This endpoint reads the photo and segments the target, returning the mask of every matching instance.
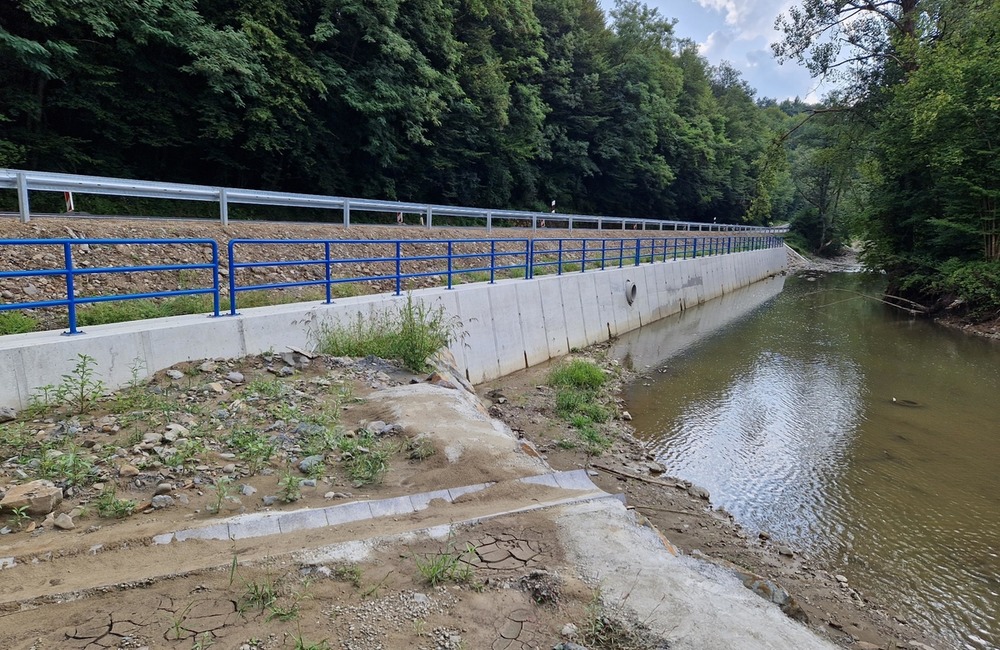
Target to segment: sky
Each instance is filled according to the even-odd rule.
[[[674,30],[676,36],[691,39],[699,45],[700,52],[713,66],[727,60],[757,92],[757,97],[771,97],[780,100],[797,97],[810,102],[819,101],[824,91],[801,65],[789,61],[780,66],[771,53],[770,44],[780,38],[773,26],[778,15],[794,4],[796,0],[643,0],[645,4],[658,10],[661,16],[678,20]],[[614,0],[598,0],[608,14],[614,6]]]

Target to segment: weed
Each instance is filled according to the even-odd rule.
[[[86,412],[102,394],[105,388],[103,381],[96,379],[95,374],[96,360],[88,355],[80,353],[73,370],[69,373],[62,375],[62,381],[55,391],[59,402],[64,402],[71,406],[76,413],[82,414]]]
[[[388,470],[390,452],[386,445],[378,442],[369,431],[364,434],[354,438],[342,438],[338,446],[342,453],[342,458],[349,476],[356,485],[362,485],[380,482]]]
[[[356,588],[360,588],[361,584],[362,574],[361,568],[355,564],[349,564],[345,565],[340,565],[334,568],[333,575],[338,580],[349,582]]]
[[[117,499],[115,486],[108,486],[102,491],[97,500],[97,507],[99,515],[106,518],[125,518],[131,515],[134,511],[137,504],[134,500]]]
[[[559,365],[550,372],[549,379],[549,384],[553,386],[595,390],[601,387],[604,383],[606,378],[602,369],[593,362],[578,359]]]
[[[458,582],[469,582],[473,576],[472,566],[462,558],[465,554],[475,554],[475,549],[469,546],[464,553],[455,551],[450,540],[445,550],[436,554],[422,557],[414,557],[419,573],[432,587],[447,581]]]
[[[25,526],[31,519],[30,515],[27,513],[28,505],[11,509],[12,516],[8,520],[11,526],[15,527],[19,530]]]
[[[649,631],[641,622],[629,619],[622,605],[615,607],[607,607],[603,604],[600,591],[597,590],[587,608],[586,620],[581,627],[582,640],[585,645],[596,650],[643,650],[653,645]]]
[[[269,460],[276,450],[277,446],[268,435],[248,428],[236,427],[228,439],[228,444],[235,449],[240,459],[244,461],[251,473],[257,473],[266,466]]]
[[[572,440],[565,438],[561,438],[560,440],[556,441],[556,445],[561,449],[568,450],[574,449],[578,446],[576,442]]]
[[[78,486],[90,484],[94,479],[94,464],[90,457],[83,455],[79,447],[72,445],[64,452],[53,449],[44,449],[38,468],[39,477],[61,483],[67,486]]]
[[[294,644],[293,650],[331,650],[330,646],[327,640],[323,640],[316,643],[307,642],[301,634],[300,632],[293,637],[292,636]]]
[[[406,444],[406,449],[408,452],[408,457],[412,460],[422,461],[432,456],[436,453],[436,449],[433,444],[428,438],[420,436],[408,440]]]
[[[292,474],[290,470],[286,468],[279,479],[278,484],[281,499],[286,503],[291,503],[301,499],[301,490],[298,477]]]
[[[214,644],[214,640],[210,632],[204,632],[196,638],[195,642],[191,650],[206,650]]]
[[[38,330],[38,321],[19,312],[9,311],[4,311],[0,313],[0,336],[10,334],[26,333]]]
[[[18,457],[22,457],[33,442],[33,437],[24,423],[18,423],[7,427],[0,428],[0,457],[6,458],[11,451]]]
[[[232,483],[232,479],[227,477],[221,477],[216,480],[214,487],[215,494],[212,502],[206,506],[206,510],[213,514],[218,514],[221,510],[224,503],[231,496]]]
[[[258,607],[261,611],[272,606],[278,600],[280,593],[277,584],[269,577],[261,581],[250,581],[245,583],[244,588],[244,592],[241,598],[240,605],[241,612],[247,606]]]
[[[251,381],[246,387],[246,392],[255,397],[262,398],[275,399],[283,395],[284,389],[283,385],[278,379],[266,379],[258,378]]]
[[[446,321],[443,308],[433,309],[421,303],[415,303],[409,295],[405,304],[397,311],[375,312],[367,319],[359,313],[355,322],[333,326],[323,325],[319,333],[320,351],[335,356],[362,357],[372,355],[382,358],[399,360],[408,368],[417,372],[425,370],[427,357],[448,344],[451,337],[450,327]]]

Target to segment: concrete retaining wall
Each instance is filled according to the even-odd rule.
[[[413,299],[434,307],[441,306],[455,326],[456,336],[450,347],[456,359],[473,383],[483,382],[605,340],[782,271],[786,265],[785,251],[780,248],[727,255],[525,280],[504,280],[492,285],[482,283],[457,286],[454,290],[430,289],[412,292]],[[84,354],[94,358],[99,376],[110,389],[123,386],[132,379],[134,367],[141,378],[181,362],[205,358],[232,358],[295,347],[307,350],[315,345],[316,334],[324,324],[348,321],[376,310],[395,309],[406,297],[380,295],[338,299],[333,305],[298,304],[249,309],[235,317],[186,316],[86,328],[84,335],[64,336],[52,331],[0,337],[0,406],[24,408],[38,387],[58,384]]]

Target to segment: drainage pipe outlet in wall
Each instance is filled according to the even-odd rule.
[[[637,288],[635,284],[630,280],[626,280],[625,285],[625,295],[628,305],[632,305],[637,297]]]

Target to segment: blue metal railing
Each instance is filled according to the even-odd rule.
[[[784,244],[782,238],[768,235],[730,237],[542,239],[394,240],[267,240],[233,239],[228,244],[228,272],[229,314],[238,314],[239,295],[254,291],[322,286],[326,304],[333,303],[334,286],[351,283],[388,283],[396,295],[402,294],[406,280],[437,277],[444,279],[448,289],[464,279],[496,281],[499,274],[530,279],[540,275],[613,268],[778,247]],[[62,266],[29,270],[0,271],[0,279],[63,276],[65,280],[65,297],[37,301],[0,304],[0,311],[57,307],[68,308],[69,334],[79,334],[77,306],[101,302],[166,298],[189,295],[210,294],[213,300],[213,315],[220,315],[220,275],[220,266],[217,243],[211,239],[0,239],[0,255],[10,246],[51,246],[61,249]],[[175,246],[192,245],[210,247],[210,262],[92,268],[75,263],[74,247],[103,245]],[[104,274],[195,271],[209,271],[212,279],[201,287],[110,295],[78,295],[78,277]],[[294,275],[260,282],[247,281],[250,276],[265,270],[280,274],[289,269]]]
[[[77,305],[116,301],[210,294],[213,298],[213,313],[218,317],[220,309],[218,242],[211,239],[0,239],[0,251],[9,246],[50,246],[60,248],[63,264],[52,268],[11,271],[0,271],[0,279],[55,276],[62,276],[65,281],[65,298],[7,304],[0,304],[0,312],[18,309],[32,309],[50,307],[67,307],[69,334],[78,334]],[[74,247],[89,247],[99,245],[131,245],[154,246],[196,245],[211,247],[211,262],[202,263],[128,266],[94,268],[77,264],[74,258]],[[132,273],[207,270],[211,271],[212,282],[210,287],[109,295],[78,295],[77,277],[107,274]]]

